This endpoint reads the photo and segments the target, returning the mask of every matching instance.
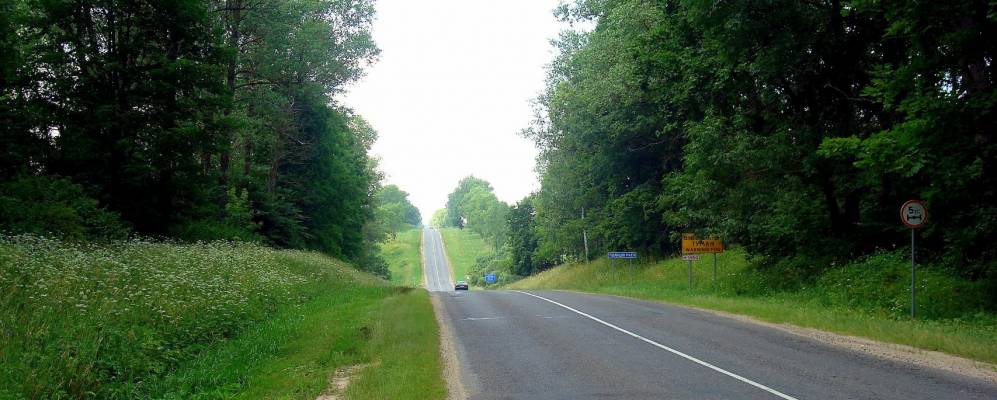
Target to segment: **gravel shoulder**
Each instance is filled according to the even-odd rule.
[[[468,397],[465,388],[461,379],[461,366],[458,354],[458,347],[449,323],[444,315],[445,311],[439,297],[446,294],[437,292],[430,295],[440,333],[440,349],[444,378],[447,384],[448,400],[462,400]]]

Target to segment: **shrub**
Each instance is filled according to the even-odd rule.
[[[884,312],[897,317],[908,315],[910,311],[910,283],[911,279],[909,254],[904,250],[880,252],[828,272],[821,276],[813,290],[817,298],[824,303]],[[917,265],[917,311],[919,316],[926,318],[951,318],[967,316],[993,307],[988,302],[987,289],[984,282],[973,282],[959,277],[950,271],[935,265]]]
[[[45,176],[22,176],[11,181],[0,183],[0,229],[12,234],[25,233],[56,236],[64,239],[86,240],[121,239],[127,235],[128,229],[120,220],[119,216],[98,206],[98,202],[86,195],[82,187],[65,178]]]

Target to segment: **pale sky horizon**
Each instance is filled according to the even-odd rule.
[[[552,12],[561,0],[511,0],[499,2],[480,0],[441,0],[430,2],[403,0],[380,0],[376,2],[377,18],[373,25],[373,36],[381,51],[380,57],[361,81],[349,87],[341,102],[367,120],[380,135],[372,150],[386,176],[384,184],[395,184],[410,194],[409,198],[422,214],[424,222],[428,222],[433,211],[445,207],[446,197],[463,177],[472,175],[490,181],[499,200],[512,204],[539,188],[534,168],[537,151],[532,142],[518,134],[534,119],[531,102],[544,88],[545,67],[556,54],[550,43],[568,25],[558,22]]]

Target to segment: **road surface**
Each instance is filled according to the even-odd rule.
[[[997,399],[997,385],[951,373],[886,360],[759,325],[680,307],[615,297],[555,291],[486,291],[452,292],[438,231],[426,230],[427,286],[432,290],[450,293],[434,293],[440,303],[441,320],[449,326],[465,393],[472,399],[952,399]]]
[[[443,241],[439,231],[431,227],[426,227],[423,231],[423,254],[425,265],[424,271],[426,288],[430,291],[453,291],[454,287],[451,277],[449,265],[443,249]]]

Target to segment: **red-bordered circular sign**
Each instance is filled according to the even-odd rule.
[[[922,201],[916,200],[909,200],[903,204],[900,210],[900,216],[903,223],[909,228],[916,229],[923,227],[927,221],[928,217],[926,206]]]

